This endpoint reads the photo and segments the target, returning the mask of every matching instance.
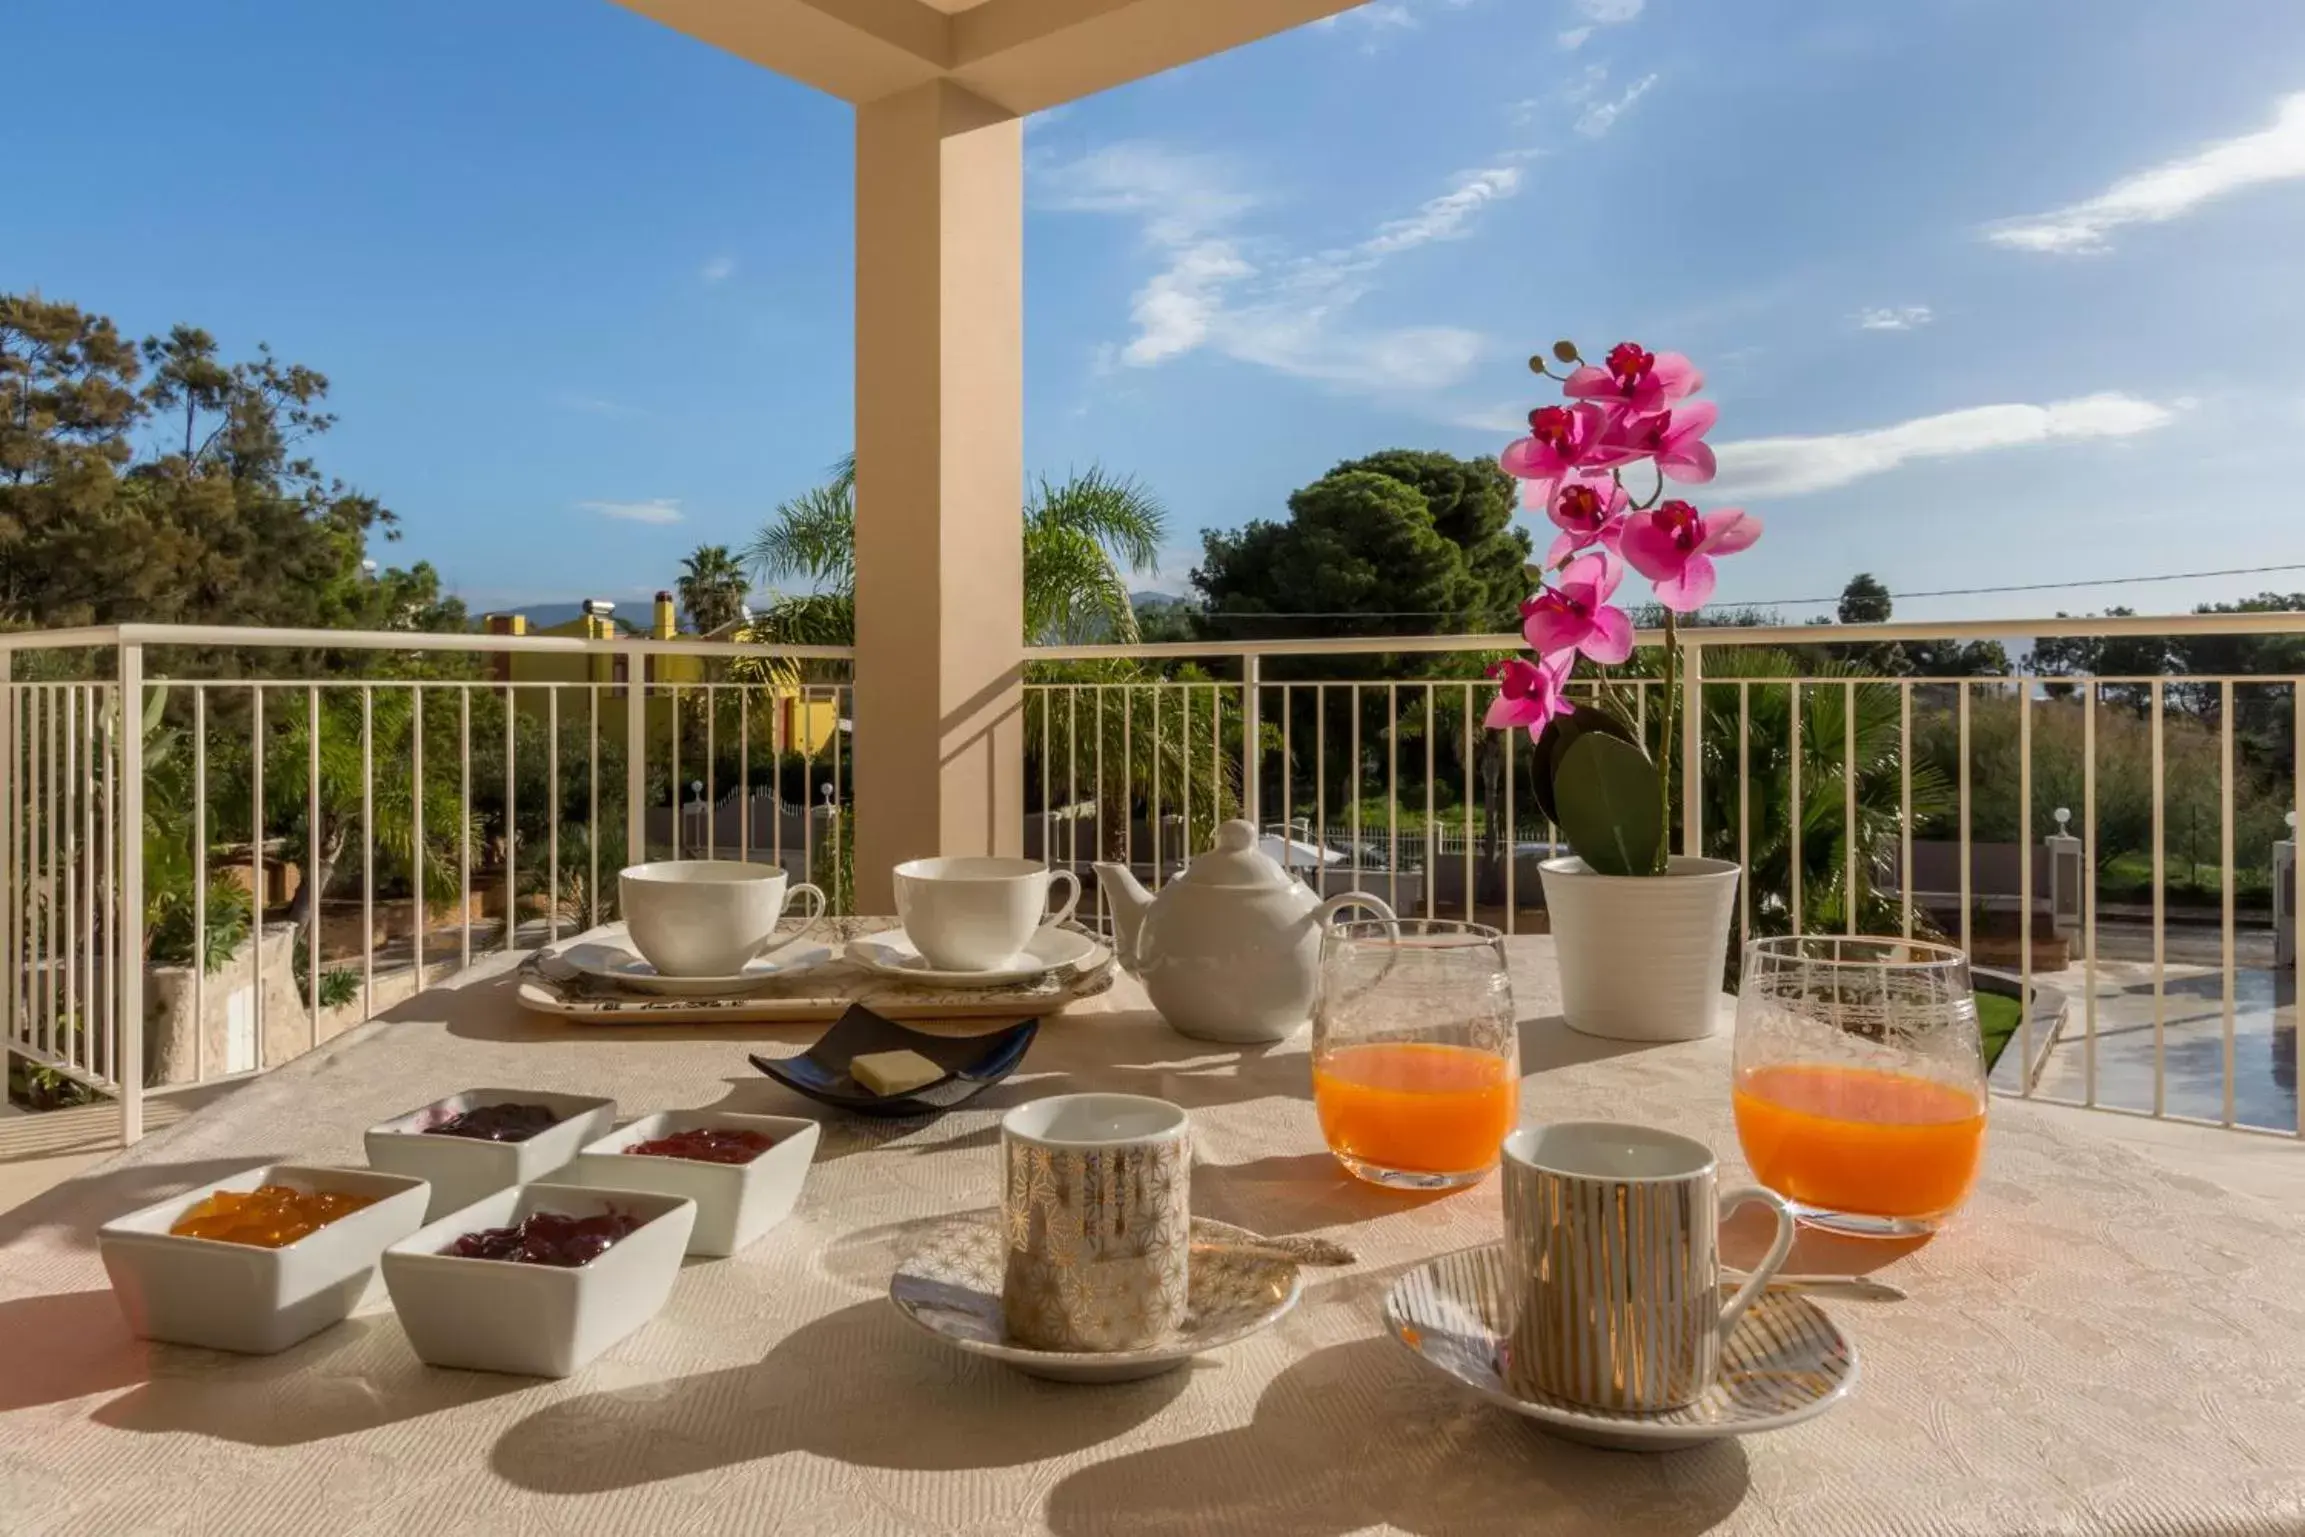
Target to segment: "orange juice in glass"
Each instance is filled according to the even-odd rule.
[[[1345,1168],[1364,1180],[1397,1188],[1446,1189],[1475,1183],[1497,1165],[1501,1143],[1517,1120],[1519,1081],[1517,1029],[1500,933],[1486,926],[1437,920],[1333,924],[1324,939],[1312,1048],[1312,1090],[1325,1143]]]
[[[1758,1182],[1787,1199],[1805,1221],[1859,1236],[1901,1236],[1931,1232],[1964,1202],[1975,1180],[1983,1154],[1987,1098],[1981,1046],[1966,957],[1949,947],[1900,939],[1814,937],[1758,939],[1747,946],[1740,996],[1732,1100],[1740,1144]]]

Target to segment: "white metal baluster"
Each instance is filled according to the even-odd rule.
[[[1190,683],[1185,683],[1179,693],[1179,716],[1180,814],[1179,857],[1188,865],[1197,848],[1192,829],[1192,691]]]
[[[1349,808],[1348,816],[1353,850],[1350,889],[1359,890],[1363,888],[1362,813],[1360,792],[1362,763],[1361,752],[1361,683],[1349,684],[1351,697]]]
[[[1261,739],[1263,711],[1261,660],[1258,654],[1250,652],[1241,657],[1242,695],[1242,760],[1241,797],[1247,819],[1261,826],[1263,799],[1263,753]],[[1221,737],[1216,711],[1212,708],[1212,734]],[[1286,780],[1291,767],[1284,755],[1284,803],[1287,797]],[[1284,718],[1286,711],[1287,688],[1283,685]]]
[[[1327,813],[1325,751],[1326,741],[1326,683],[1315,683],[1314,688],[1315,710],[1314,737],[1316,765],[1316,824],[1314,864],[1319,874],[1319,894],[1325,899],[1329,892],[1329,863],[1326,857],[1326,827]]]
[[[2097,1051],[2098,980],[2096,938],[2097,862],[2096,708],[2099,685],[2092,677],[2083,695],[2083,873],[2084,1027],[2085,1106],[2096,1107],[2098,1090]]]
[[[736,689],[739,745],[739,828],[740,842],[739,859],[749,863],[753,859],[752,793],[749,752],[750,743],[749,702],[752,687],[745,683]],[[592,879],[597,887],[597,873]]]
[[[1705,672],[1705,647],[1695,640],[1683,639],[1681,646],[1681,773],[1683,830],[1682,853],[1693,858],[1703,856],[1703,724],[1702,709]]]
[[[1858,702],[1856,681],[1850,680],[1844,683],[1844,761],[1843,765],[1844,813],[1844,934],[1854,936],[1859,932],[1859,849],[1857,735],[1856,725]]]
[[[1900,682],[1899,754],[1900,774],[1900,849],[1901,935],[1909,941],[1914,933],[1913,869],[1912,746],[1911,737],[1912,685],[1909,679]]]
[[[363,979],[362,984],[362,1018],[372,1017],[376,1011],[374,995],[375,968],[374,873],[376,836],[374,824],[374,732],[372,687],[363,684],[360,695],[361,712],[362,930]]]
[[[548,783],[546,804],[548,869],[546,898],[547,943],[557,944],[560,897],[560,841],[559,708],[560,685],[554,683],[546,688],[547,714]]]
[[[685,856],[685,806],[681,773],[681,688],[673,683],[668,690],[670,705],[669,775],[672,807],[672,858],[677,861]],[[809,878],[813,880],[814,873],[811,867]]]
[[[1424,717],[1426,796],[1423,836],[1424,850],[1424,894],[1425,916],[1428,921],[1436,918],[1438,862],[1436,777],[1437,773],[1437,712],[1434,686],[1428,682],[1424,687]]]
[[[0,821],[4,826],[5,862],[0,871],[0,935],[4,935],[5,983],[0,988],[0,1039],[12,1045],[19,1040],[24,953],[21,927],[27,904],[23,899],[29,888],[29,870],[22,843],[23,823],[21,800],[23,789],[21,688],[14,681],[14,650],[0,647],[0,731],[0,800],[5,802]]]
[[[43,826],[46,855],[41,890],[42,919],[39,930],[38,971],[43,1023],[42,1048],[52,1057],[57,1054],[59,1024],[55,960],[58,929],[56,894],[59,887],[57,846],[59,761],[56,684],[42,686],[42,734],[46,756],[43,768],[44,805]]]
[[[1388,683],[1387,688],[1388,726],[1387,731],[1387,820],[1390,905],[1398,910],[1399,849],[1398,830],[1399,795],[1398,787],[1400,720],[1397,683]]]
[[[1223,749],[1221,726],[1221,686],[1212,682],[1209,738],[1212,773],[1210,791],[1212,830],[1222,816],[1221,786]],[[1244,722],[1248,713],[1244,696]],[[1253,824],[1255,816],[1252,811],[1250,818]],[[1244,779],[1244,792],[1248,786]]]
[[[1067,866],[1076,870],[1079,864],[1078,835],[1079,829],[1077,771],[1078,685],[1067,685],[1068,715],[1067,760]]]
[[[192,979],[194,1080],[203,1083],[208,1078],[205,1048],[207,1036],[206,953],[208,869],[206,685],[197,683],[193,689],[193,816],[192,837],[194,966]],[[123,694],[122,712],[124,721],[130,704]]]
[[[787,724],[790,696],[772,693],[771,739],[772,743],[771,803],[772,817],[772,856],[781,870],[782,866],[782,809],[781,790],[782,758],[788,743]],[[803,806],[807,799],[804,785]]]
[[[471,687],[467,685],[459,690],[460,811],[458,829],[459,867],[458,902],[459,966],[468,970],[471,964],[472,904],[471,868],[472,792],[471,773]]]
[[[834,814],[831,827],[833,866],[837,877],[844,851],[849,855],[853,868],[853,848],[847,827],[847,804],[841,792],[843,777],[843,743],[839,723],[843,717],[853,719],[853,694],[844,710],[842,699],[842,686],[836,683],[829,690],[832,721],[830,732],[830,758],[832,781],[835,793]]]
[[[63,1007],[59,1057],[67,1066],[84,1067],[80,1046],[87,1030],[81,1012],[79,952],[81,939],[79,862],[81,857],[77,828],[79,804],[85,800],[83,764],[80,748],[80,707],[82,691],[78,685],[65,684],[60,687],[63,768],[60,839],[62,854],[61,943],[59,953]]]
[[[1974,952],[1971,914],[1973,874],[1971,828],[1971,754],[1970,749],[1971,685],[1965,678],[1957,686],[1957,806],[1959,861],[1960,946],[1965,954]]]
[[[143,734],[140,727],[144,705],[142,646],[129,642],[120,646],[117,666],[123,722],[136,721],[139,728],[122,730],[122,827],[133,831],[122,839],[119,1018],[123,1021],[121,1063],[118,1073],[123,1146],[139,1141],[143,1130],[144,1064],[143,1060],[145,900],[143,845],[145,774]]]
[[[804,881],[816,883],[813,787],[806,776],[812,771],[814,748],[811,709],[811,690],[804,685],[799,693],[798,720],[800,725],[804,774],[802,789],[802,817]],[[678,794],[676,760],[674,797],[677,804]],[[673,748],[677,754],[677,737]]]
[[[117,843],[120,827],[117,815],[117,757],[115,744],[103,744],[103,789],[101,849],[103,889],[101,905],[105,935],[116,938],[119,924],[118,907]],[[120,1067],[120,1036],[123,1025],[118,1011],[120,970],[107,945],[96,943],[96,953],[103,972],[103,1005],[101,1013],[105,1079],[117,1084]],[[141,730],[141,711],[134,717],[127,716],[116,685],[112,690],[115,718],[124,723],[132,718]],[[203,967],[196,942],[195,973]]]
[[[424,810],[425,790],[423,743],[423,693],[421,684],[410,685],[411,802],[411,849],[410,870],[411,890],[413,985],[416,992],[424,991],[426,983],[425,934],[428,916],[425,876],[426,851]]]
[[[1041,858],[1044,865],[1052,869],[1056,868],[1055,829],[1053,798],[1053,687],[1048,685],[1036,685],[1028,690],[1028,697],[1038,702],[1041,722]]]
[[[2033,1062],[2031,1028],[2032,923],[2034,839],[2032,829],[2032,788],[2033,684],[2030,678],[2020,677],[2017,682],[2019,734],[2019,930],[2020,1012],[2019,1025],[2020,1069],[2020,1096],[2031,1098],[2033,1083]]]
[[[592,863],[592,869],[585,874],[585,918],[585,929],[599,929],[599,681],[585,683],[585,713],[583,717],[583,750],[585,754],[583,786],[590,808],[585,813],[583,843]],[[751,816],[751,792],[745,793],[745,816]],[[751,823],[747,821],[747,843],[751,843]],[[746,848],[744,857],[751,858],[751,848]]]
[[[517,697],[513,684],[507,683],[503,692],[503,737],[505,768],[504,853],[504,953],[513,953],[518,947],[517,844],[516,729]]]
[[[705,703],[704,804],[705,838],[705,858],[717,859],[717,781],[716,774],[718,685],[708,681],[702,685]],[[557,808],[552,825],[557,826]]]
[[[1161,685],[1155,684],[1149,693],[1152,711],[1151,772],[1148,831],[1151,843],[1153,888],[1157,890],[1162,883],[1161,770],[1160,699]]]
[[[1738,684],[1738,857],[1742,873],[1738,881],[1740,954],[1750,938],[1753,876],[1750,851],[1750,818],[1751,802],[1749,748],[1750,714],[1750,681],[1741,679]]]
[[[316,1041],[321,1008],[320,971],[322,889],[315,883],[320,864],[323,833],[320,780],[322,719],[318,686],[307,686],[307,866],[300,877],[310,919],[307,931],[305,960],[308,1033]]]
[[[626,863],[637,864],[647,860],[645,831],[646,793],[646,699],[647,657],[637,640],[625,652]]]
[[[1461,737],[1461,760],[1464,783],[1462,792],[1464,845],[1462,859],[1464,887],[1465,920],[1469,923],[1477,920],[1476,889],[1476,863],[1474,853],[1475,826],[1473,813],[1478,781],[1474,756],[1473,711],[1473,686],[1469,681],[1462,686]],[[1507,839],[1508,859],[1510,843]],[[1485,813],[1493,809],[1484,807]]]
[[[1788,843],[1789,893],[1791,934],[1801,936],[1805,928],[1802,845],[1803,841],[1803,720],[1801,710],[1801,685],[1796,681],[1789,684],[1789,820]]]
[[[264,838],[265,692],[261,683],[251,687],[251,756],[252,760],[251,835],[251,907],[253,918],[251,929],[251,1013],[254,1042],[254,1061],[257,1071],[270,1066],[263,1009],[262,953],[263,949]]]
[[[2165,796],[2163,712],[2164,683],[2157,677],[2149,684],[2151,788],[2152,792],[2153,1021],[2154,1063],[2153,1113],[2157,1118],[2165,1113],[2165,1036],[2166,1014],[2165,961],[2166,915],[2165,890]]]
[[[2222,1121],[2227,1128],[2234,1125],[2236,1116],[2236,971],[2235,916],[2237,875],[2235,865],[2235,779],[2234,684],[2229,677],[2219,682],[2220,764],[2220,852],[2222,875],[2221,925]],[[2305,1084],[2301,1084],[2298,1091],[2305,1094]]]
[[[1516,808],[1515,760],[1517,729],[1503,732],[1503,801],[1505,862],[1504,881],[1505,907],[1505,931],[1508,935],[1517,933],[1517,894],[1518,832]]]

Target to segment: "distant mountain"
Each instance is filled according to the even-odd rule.
[[[524,614],[531,633],[574,622],[583,615],[582,601],[519,605],[487,611]],[[620,603],[613,618],[621,631],[631,631],[635,626],[634,613],[647,615],[649,604]]]

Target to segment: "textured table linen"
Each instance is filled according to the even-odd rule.
[[[1826,1303],[1862,1353],[1862,1378],[1847,1404],[1796,1430],[1664,1457],[1606,1453],[1563,1443],[1427,1374],[1381,1331],[1378,1304],[1391,1281],[1417,1259],[1499,1235],[1498,1184],[1424,1200],[1355,1186],[1321,1149],[1300,1040],[1247,1051],[1198,1045],[1165,1029],[1130,984],[1047,1026],[1018,1078],[930,1125],[831,1120],[795,1216],[733,1260],[691,1260],[661,1318],[565,1383],[432,1370],[415,1361],[386,1302],[272,1359],[139,1344],[126,1335],[93,1245],[99,1221],[186,1187],[272,1160],[358,1163],[364,1126],[459,1089],[493,1083],[615,1095],[623,1115],[697,1105],[815,1114],[744,1064],[744,1051],[797,1052],[814,1027],[590,1029],[520,1013],[499,962],[287,1065],[0,1221],[0,1529],[12,1533],[1113,1533],[1819,1533],[2305,1532],[2305,1165],[2294,1143],[2156,1126],[2148,1138],[2113,1116],[1996,1100],[1982,1186],[1955,1228],[1880,1271],[1913,1294],[1905,1304]],[[1274,1233],[1321,1232],[1360,1252],[1352,1269],[1309,1272],[1304,1304],[1277,1329],[1163,1379],[1117,1387],[1052,1386],[948,1352],[913,1331],[884,1299],[895,1258],[934,1223],[993,1202],[999,1109],[1028,1098],[1087,1087],[1164,1095],[1195,1115],[1195,1212]],[[1549,941],[1514,941],[1525,1071],[1523,1119],[1618,1116],[1705,1137],[1738,1175],[1726,1087],[1728,1037],[1634,1050],[1572,1036],[1558,1023]],[[1804,1240],[1797,1267],[1849,1268],[1849,1252]]]

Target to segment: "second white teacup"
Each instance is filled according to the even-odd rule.
[[[825,913],[826,895],[813,884],[789,885],[786,873],[777,866],[727,860],[673,860],[629,866],[619,876],[620,909],[635,948],[660,974],[670,977],[732,977],[756,956],[789,947],[810,933]],[[778,944],[776,931],[789,899],[806,898],[812,903],[805,926]]]
[[[990,971],[1009,964],[1044,924],[1059,924],[1070,918],[1080,897],[1079,879],[1071,871],[1051,871],[1038,861],[1019,858],[963,856],[915,859],[898,864],[893,871],[897,913],[906,936],[932,966],[949,971]],[[1048,911],[1053,885],[1066,888],[1061,907]]]

